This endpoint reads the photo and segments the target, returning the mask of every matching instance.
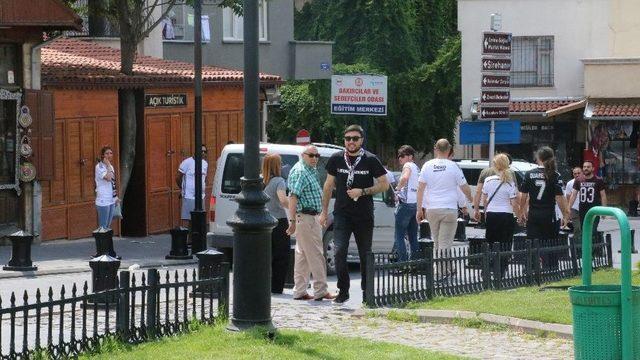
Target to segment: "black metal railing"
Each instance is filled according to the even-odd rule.
[[[433,242],[421,240],[422,250],[419,258],[401,262],[396,261],[396,256],[392,254],[369,253],[365,264],[367,279],[365,293],[365,303],[369,306],[398,306],[408,302],[428,300],[436,296],[454,296],[490,290],[507,289],[541,284],[560,280],[579,275],[582,271],[581,244],[575,243],[571,237],[564,236],[558,239],[542,241],[522,239],[511,244],[490,243],[477,239],[470,239],[469,247],[456,247],[449,249],[433,250]],[[612,267],[611,239],[600,236],[600,241],[593,245],[593,268]]]
[[[31,301],[26,291],[19,300],[13,292],[8,302],[0,299],[0,359],[61,358],[77,357],[81,353],[97,350],[106,339],[114,338],[127,343],[138,343],[151,339],[184,331],[193,320],[208,323],[228,318],[229,308],[229,266],[225,263],[217,266],[210,272],[219,276],[200,279],[195,269],[160,273],[156,268],[137,274],[122,270],[119,275],[118,286],[114,289],[96,293],[90,293],[86,280],[80,289],[74,283],[69,294],[63,285],[56,298],[51,286],[44,295],[38,288],[35,294],[35,301]]]

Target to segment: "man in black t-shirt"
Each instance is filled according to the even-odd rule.
[[[596,177],[593,173],[594,169],[592,161],[585,161],[583,164],[583,176],[575,180],[573,186],[573,190],[569,202],[571,205],[577,198],[579,203],[579,209],[580,223],[583,223],[587,212],[594,206],[607,206],[607,200],[604,181],[600,178]],[[593,224],[592,241],[597,242],[597,228],[599,224],[600,217],[595,217]],[[582,241],[582,239],[577,239],[578,241]]]
[[[334,302],[343,303],[349,299],[350,280],[347,265],[347,253],[351,234],[354,235],[358,249],[362,279],[361,286],[363,291],[365,287],[365,264],[367,252],[371,251],[374,220],[372,195],[386,191],[389,186],[385,169],[378,158],[373,154],[362,149],[364,132],[358,124],[347,127],[344,133],[345,150],[333,154],[329,159],[326,166],[327,176],[323,189],[322,210],[320,217],[320,222],[323,226],[327,225],[328,206],[334,187],[336,191],[336,199],[333,213],[334,217],[333,228],[336,251],[335,256],[339,293]]]

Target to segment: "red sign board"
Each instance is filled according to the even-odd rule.
[[[492,58],[482,57],[482,71],[511,71],[511,58]]]
[[[482,55],[511,55],[511,40],[512,38],[511,33],[491,32],[483,32],[483,46]]]
[[[489,91],[482,91],[480,99],[481,103],[509,103],[510,99],[510,91],[508,90],[495,91],[494,89]]]
[[[296,137],[296,144],[301,145],[308,145],[311,143],[310,140],[310,134],[308,130],[302,129],[297,132]]]
[[[481,87],[484,88],[510,88],[510,75],[498,75],[482,74]]]
[[[507,103],[505,106],[486,106],[482,105],[480,109],[479,114],[481,119],[509,119],[509,107]]]

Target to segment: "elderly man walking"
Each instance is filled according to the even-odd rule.
[[[457,225],[458,203],[458,187],[462,190],[468,202],[472,202],[471,192],[463,173],[456,163],[448,159],[451,148],[449,141],[445,139],[440,139],[435,143],[434,150],[435,158],[426,162],[422,167],[418,182],[416,218],[419,224],[424,218],[422,208],[425,190],[428,201],[426,208],[426,214],[430,227],[435,249],[448,249],[452,247]],[[443,269],[437,269],[438,275],[444,278],[454,273],[456,269],[450,268],[449,264],[444,264]]]
[[[294,300],[312,300],[321,301],[325,299],[332,300],[336,296],[328,292],[326,268],[326,260],[323,253],[322,230],[318,217],[322,207],[322,191],[319,181],[316,167],[320,156],[315,146],[307,146],[302,154],[302,158],[290,171],[288,179],[288,186],[290,191],[289,212],[292,216],[286,233],[290,235],[295,234],[296,240],[294,271]],[[310,279],[310,275],[313,275],[314,281],[313,286],[315,295],[311,296],[306,292]]]

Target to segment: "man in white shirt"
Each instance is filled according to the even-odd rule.
[[[182,202],[181,207],[181,222],[183,227],[191,228],[190,227],[191,212],[195,209],[195,166],[196,164],[193,156],[182,161],[178,169],[176,178],[176,182],[181,191]],[[205,209],[204,203],[206,183],[206,176],[208,168],[208,164],[206,160],[207,148],[203,144],[202,149],[202,171],[201,175],[202,187],[202,209]]]
[[[425,190],[429,200],[426,206],[426,216],[428,220],[434,242],[434,248],[439,250],[450,249],[453,245],[457,225],[458,203],[458,187],[462,190],[468,202],[472,202],[471,192],[461,169],[452,161],[448,159],[451,147],[447,139],[440,139],[435,143],[434,150],[435,158],[425,163],[422,168],[418,182],[416,218],[419,224],[424,217],[422,210]],[[456,270],[445,268],[443,276],[451,275]]]
[[[579,213],[579,197],[576,198],[573,204],[568,204],[571,206],[570,213],[570,219],[573,226],[574,237],[577,241],[581,241],[581,225]],[[564,194],[568,202],[569,201],[573,190],[575,180],[582,176],[582,169],[579,167],[574,167],[572,170],[573,179],[568,182],[564,191]]]

